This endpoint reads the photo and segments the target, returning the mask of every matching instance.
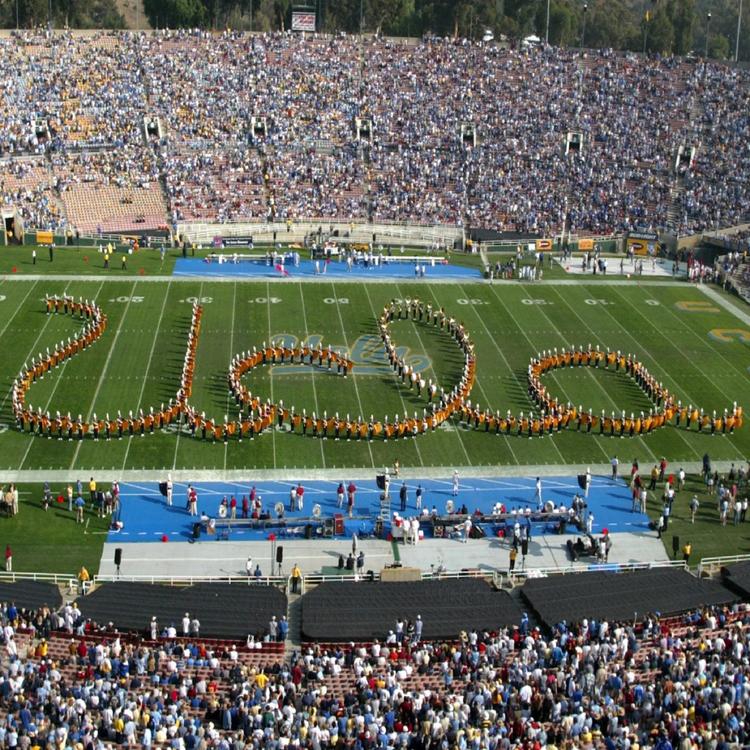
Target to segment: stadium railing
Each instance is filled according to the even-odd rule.
[[[424,225],[384,221],[370,224],[362,221],[325,218],[309,218],[288,224],[284,221],[248,223],[178,223],[176,233],[204,246],[213,242],[214,237],[253,237],[254,242],[273,240],[275,232],[278,243],[301,242],[306,236],[317,234],[319,227],[324,236],[330,236],[330,230],[339,231],[339,239],[366,244],[372,241],[372,235],[376,236],[375,245],[397,242],[422,245],[441,244],[452,248],[455,241],[464,239],[464,228],[439,225]]]
[[[701,577],[705,575],[708,576],[718,571],[720,568],[730,564],[742,562],[750,561],[750,554],[740,554],[736,555],[710,557],[702,558],[697,569],[698,575]]]

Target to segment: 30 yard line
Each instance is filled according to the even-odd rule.
[[[335,285],[333,282],[331,285],[341,327],[345,345],[351,357],[351,352],[344,322],[339,303],[339,299],[336,293]],[[355,366],[351,372],[360,412],[360,418],[366,419],[364,412],[363,406],[357,381],[356,368]],[[370,441],[368,439],[367,444],[372,467],[375,467],[374,458]],[[420,455],[420,462],[424,464]],[[365,290],[368,288],[364,285]]]
[[[84,421],[90,421],[91,416],[102,386],[106,379],[106,375],[120,334],[122,330],[138,282],[135,281],[131,290],[130,295],[108,353],[103,367],[88,411]],[[73,469],[76,463],[83,442],[81,439],[77,445],[73,457],[69,466],[69,470]]]
[[[601,307],[607,315],[613,320],[620,330],[635,343],[636,349],[640,348],[646,353],[653,363],[658,364],[658,360],[634,337],[626,327],[621,324],[613,314],[609,311],[607,305]],[[677,430],[677,433],[688,448],[697,458],[701,458],[701,456],[687,439],[681,430]],[[626,303],[640,315],[650,324],[650,322],[637,308],[626,301]]]
[[[474,311],[477,316],[493,344],[498,351],[508,367],[513,373],[521,388],[526,392],[528,386],[510,366],[504,354],[487,327],[485,322],[476,310]],[[536,348],[524,329],[520,325],[510,309],[504,302],[496,290],[495,286],[491,284],[490,288],[492,292],[512,320],[518,330],[532,347],[532,351]],[[559,448],[553,439],[552,444],[559,456],[563,464],[568,464]],[[600,447],[605,456],[608,454]],[[463,295],[464,293],[463,288],[460,287]]]
[[[307,340],[309,333],[302,283],[298,283],[302,307],[303,321],[305,333],[305,339]],[[310,379],[312,384],[316,416],[320,416],[316,385],[315,384],[315,377],[313,373]],[[318,438],[321,452],[321,457],[323,468],[326,468],[325,456],[322,439]]]
[[[589,380],[593,381],[603,393],[616,412],[622,412],[625,410],[616,404],[607,391],[591,370],[591,368],[584,368],[589,376]],[[591,328],[575,309],[567,301],[564,296],[553,287],[553,291],[560,299],[571,311],[594,337],[594,339],[600,339],[595,330]],[[658,458],[642,436],[638,435],[637,439],[639,443],[655,462],[658,462]],[[561,331],[552,321],[543,308],[540,307],[540,311],[555,330],[563,338]],[[599,444],[603,452],[604,447]]]
[[[146,386],[159,333],[161,329],[161,325],[166,307],[166,305],[172,282],[170,281],[164,294],[163,301],[158,319],[156,328],[154,333],[153,340],[148,359],[147,365],[138,399],[137,409],[140,409],[145,391]],[[132,444],[132,438],[129,437],[122,466],[122,472],[126,467],[130,449]]]
[[[270,347],[274,346],[272,339],[271,306],[270,282],[267,282],[266,297],[267,301],[266,306],[267,310],[268,340]],[[273,456],[273,467],[277,468],[276,441],[276,425],[274,424],[271,428]],[[269,368],[269,379],[271,403],[275,403],[273,384],[273,364]]]

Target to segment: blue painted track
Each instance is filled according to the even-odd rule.
[[[312,277],[321,279],[330,278],[339,280],[348,279],[354,280],[369,279],[415,279],[414,265],[409,263],[394,262],[375,267],[354,266],[350,272],[344,262],[331,262],[326,266],[322,261],[319,265],[320,269],[326,268],[326,272],[317,274],[314,261],[303,260],[298,267],[286,265],[287,278],[291,280]],[[191,258],[177,258],[172,275],[181,276],[210,277],[215,276],[235,276],[239,278],[281,278],[282,274],[272,265],[248,261],[237,263],[207,263],[201,259]],[[473,280],[478,281],[483,279],[480,269],[450,264],[441,264],[437,261],[434,267],[427,263],[425,275],[421,280],[449,280],[454,279],[464,281]]]
[[[122,483],[121,488],[122,505],[119,519],[125,524],[120,532],[109,532],[108,542],[159,542],[164,534],[172,541],[189,541],[193,522],[186,509],[186,483],[174,483],[173,506],[169,508],[155,483]],[[631,512],[630,490],[622,479],[614,482],[607,477],[593,477],[587,508],[594,514],[594,533],[606,527],[612,532],[645,531],[648,527],[648,518],[643,514]],[[488,514],[496,502],[503,502],[509,511],[514,508],[535,507],[535,478],[481,478],[461,477],[458,496],[455,500],[458,508],[464,502],[471,513],[478,509]],[[339,480],[348,485],[348,478],[343,474],[332,481],[316,481],[302,482],[305,489],[303,511],[288,512],[289,496],[293,482],[262,481],[254,484],[263,501],[263,507],[275,517],[274,506],[279,502],[285,503],[287,519],[310,515],[313,505],[320,504],[323,517],[330,518],[339,511],[336,492]],[[355,515],[369,516],[368,520],[345,520],[345,535],[371,533],[379,508],[379,492],[373,480],[357,483]],[[236,495],[240,514],[242,496],[248,494],[253,483],[195,482],[194,486],[198,494],[198,510],[215,517],[223,496]],[[452,479],[407,480],[408,496],[407,515],[416,515],[415,492],[418,483],[424,488],[423,507],[430,509],[435,506],[440,514],[444,513],[447,501],[452,498]],[[542,481],[542,498],[569,506],[577,489],[576,477],[545,477]],[[233,528],[231,534],[232,541],[259,541],[267,538],[268,531]],[[398,493],[402,482],[395,479],[391,483],[392,511],[400,508]],[[296,530],[299,537],[302,524]]]

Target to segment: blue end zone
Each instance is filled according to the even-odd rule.
[[[124,525],[122,531],[109,533],[108,542],[159,542],[164,534],[172,541],[187,541],[191,538],[193,521],[186,509],[186,483],[174,483],[173,507],[168,507],[156,484],[123,483],[121,487],[122,505],[120,519]],[[594,514],[594,534],[606,527],[613,533],[644,531],[648,529],[648,517],[632,511],[630,490],[622,479],[615,482],[603,477],[593,477],[587,508]],[[465,478],[461,477],[456,503],[459,508],[464,502],[471,513],[478,509],[489,514],[496,502],[504,503],[507,509],[535,507],[535,478]],[[321,518],[331,518],[336,513],[347,511],[337,507],[337,481],[311,481],[302,483],[305,489],[303,511],[288,512],[291,482],[262,481],[254,484],[263,501],[263,508],[275,517],[274,506],[279,502],[284,503],[286,519],[310,517],[313,504],[321,505]],[[379,509],[379,493],[374,479],[357,485],[355,515],[368,516],[366,520],[345,520],[345,534],[371,534]],[[240,515],[242,496],[249,494],[252,483],[198,482],[193,484],[198,494],[198,509],[215,518],[223,496],[236,495]],[[406,515],[416,515],[415,490],[420,482],[424,491],[423,506],[431,510],[433,506],[443,515],[448,500],[452,498],[452,479],[407,480],[409,498]],[[546,477],[542,479],[543,500],[569,506],[578,488],[575,477]],[[230,538],[235,541],[259,541],[267,538],[268,531],[233,527]],[[394,479],[391,485],[391,510],[398,511],[400,507],[398,493],[402,482]],[[301,522],[293,534],[299,538],[302,528]],[[348,484],[347,476],[342,473],[341,480]]]
[[[369,279],[416,279],[414,264],[393,262],[374,267],[353,266],[350,271],[344,262],[319,263],[320,273],[316,273],[315,262],[308,260],[301,261],[298,267],[291,265],[285,266],[286,275],[282,275],[274,266],[258,262],[245,261],[237,263],[208,263],[198,258],[177,258],[172,275],[179,276],[214,277],[235,276],[239,278],[287,278],[291,279],[318,278],[350,279],[354,280]],[[483,280],[483,275],[479,269],[475,268],[437,262],[433,266],[426,263],[424,280]]]

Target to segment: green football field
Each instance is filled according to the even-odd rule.
[[[482,406],[517,413],[531,409],[525,382],[529,358],[542,349],[594,345],[634,354],[683,402],[722,412],[736,401],[745,408],[750,386],[750,327],[695,287],[672,283],[638,285],[576,282],[561,285],[380,283],[154,281],[131,277],[62,281],[49,277],[37,282],[10,278],[0,283],[0,370],[3,388],[0,394],[0,469],[92,470],[380,467],[398,458],[403,466],[465,466],[604,463],[616,452],[624,464],[635,457],[646,464],[665,455],[672,461],[698,461],[707,450],[714,460],[741,460],[750,455],[750,429],[747,425],[732,436],[713,436],[667,427],[645,436],[620,439],[566,431],[551,438],[501,436],[475,431],[453,421],[419,438],[394,441],[321,440],[269,429],[254,440],[209,443],[175,430],[108,442],[53,440],[18,433],[10,409],[10,384],[26,361],[73,334],[80,322],[69,317],[45,314],[44,294],[66,294],[96,300],[110,319],[103,338],[32,385],[26,400],[36,408],[89,417],[158,406],[174,396],[179,384],[192,302],[199,299],[204,308],[192,398],[195,408],[220,421],[238,414],[227,388],[227,372],[232,355],[281,337],[290,344],[308,341],[347,350],[356,365],[347,380],[322,369],[292,364],[258,368],[245,379],[252,392],[309,412],[382,418],[421,411],[426,401],[402,386],[386,363],[375,320],[386,301],[416,297],[441,307],[465,325],[476,345],[477,379],[470,398]],[[589,368],[571,368],[544,376],[549,389],[561,399],[599,412],[648,410],[650,402],[626,375]],[[418,371],[449,389],[460,376],[463,360],[452,339],[430,326],[403,320],[392,325],[392,339]]]

